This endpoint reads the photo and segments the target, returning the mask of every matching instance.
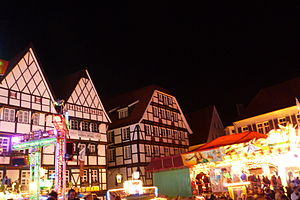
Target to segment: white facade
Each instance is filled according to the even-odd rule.
[[[110,129],[108,133],[108,143],[109,147],[108,154],[108,163],[109,169],[108,176],[109,188],[121,187],[121,184],[116,184],[115,178],[117,174],[121,174],[124,180],[131,179],[132,173],[135,171],[140,170],[142,179],[145,185],[152,185],[152,174],[144,171],[151,159],[157,157],[161,157],[174,155],[188,151],[188,135],[191,131],[181,110],[175,97],[155,89],[148,103],[139,122],[113,129]],[[135,102],[124,108],[114,109],[110,112],[114,112],[118,113],[118,111],[124,112],[126,108],[130,110],[130,106]],[[127,118],[122,113],[121,117]]]

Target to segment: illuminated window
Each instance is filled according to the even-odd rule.
[[[13,121],[11,122],[15,121],[15,110],[13,109],[8,108],[4,108],[3,119],[3,120],[8,121]]]
[[[124,159],[130,159],[131,157],[131,146],[125,146],[124,149]]]
[[[9,138],[5,137],[0,137],[0,147],[2,152],[8,152],[9,148]]]
[[[118,115],[119,119],[125,118],[128,117],[128,108],[124,108],[119,110],[118,111]]]
[[[91,181],[95,183],[96,182],[98,182],[98,170],[91,170]]]
[[[81,177],[81,181],[84,183],[88,182],[88,175],[87,177],[88,173],[87,170],[84,170],[83,176]]]
[[[283,125],[281,126],[286,126],[286,119],[284,116],[283,118],[279,118],[278,120],[278,124]]]

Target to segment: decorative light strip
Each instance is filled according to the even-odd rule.
[[[38,148],[44,146],[48,146],[56,143],[56,138],[54,137],[50,137],[52,138],[45,138],[37,140],[35,140],[24,142],[17,144],[13,145],[12,148],[14,150],[22,150],[32,148]]]

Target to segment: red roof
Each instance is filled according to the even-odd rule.
[[[212,141],[207,143],[196,149],[191,152],[198,151],[200,151],[212,149],[222,146],[230,145],[233,144],[244,143],[256,138],[256,139],[263,138],[267,138],[267,135],[252,131],[247,131],[249,132],[246,132],[235,134],[223,136],[219,137]],[[189,151],[188,153],[190,153]]]

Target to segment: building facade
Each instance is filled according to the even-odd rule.
[[[107,106],[110,118],[112,119],[112,123],[109,127],[108,136],[108,176],[109,188],[113,188],[122,186],[121,182],[132,178],[132,173],[138,171],[145,185],[152,185],[152,173],[145,172],[145,168],[151,160],[156,157],[164,157],[179,154],[187,151],[189,146],[188,135],[192,133],[190,128],[185,118],[175,97],[164,89],[154,85],[152,85],[131,92],[112,99]],[[116,178],[117,174],[122,176],[122,181],[117,183]]]
[[[66,172],[67,188],[81,188],[82,191],[93,191],[104,195],[107,188],[107,176],[106,155],[107,141],[106,132],[110,120],[104,109],[96,89],[87,70],[84,70],[69,76],[72,80],[65,78],[51,85],[37,58],[34,47],[30,46],[10,61],[5,73],[0,78],[0,150],[0,180],[6,175],[12,182],[19,181],[21,185],[21,190],[28,191],[30,173],[28,159],[29,150],[17,151],[12,151],[11,145],[14,136],[25,135],[54,130],[52,122],[53,114],[57,114],[54,102],[59,99],[64,101],[64,111],[69,117],[70,128],[67,143],[72,143],[73,149],[71,153],[73,158],[67,161],[67,168]],[[46,177],[50,179],[54,178],[55,164],[55,145],[42,147],[41,166],[45,169]],[[83,176],[79,176],[80,168],[78,158],[79,153],[83,149],[85,150]]]
[[[242,132],[251,131],[255,131],[261,133],[267,134],[270,130],[275,129],[280,129],[280,125],[285,126],[288,124],[291,124],[295,127],[299,126],[300,117],[299,114],[299,106],[297,106],[297,100],[300,96],[300,78],[296,78],[272,86],[261,89],[248,105],[245,110],[239,118],[239,119],[233,122],[234,128],[234,132],[238,133]]]

